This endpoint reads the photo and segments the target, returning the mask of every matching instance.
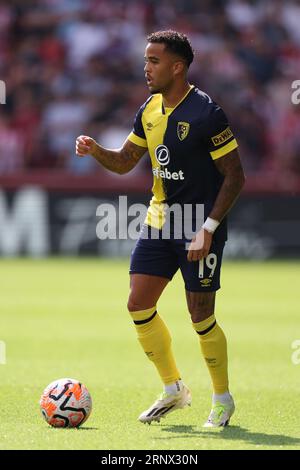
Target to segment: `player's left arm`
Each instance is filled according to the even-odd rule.
[[[217,226],[223,219],[235,202],[240,193],[245,181],[244,173],[237,149],[238,145],[230,128],[227,117],[222,108],[215,103],[210,99],[208,99],[205,108],[207,115],[200,128],[201,137],[206,144],[209,152],[218,171],[223,175],[224,179],[208,219],[192,241],[189,248],[188,257],[188,261],[195,261],[200,260],[208,256],[212,241],[213,233]]]
[[[237,148],[221,158],[214,160],[214,163],[220,173],[224,176],[224,180],[217,197],[209,217],[220,222],[221,222],[234,204],[240,193],[245,182],[245,176]]]
[[[219,222],[221,222],[234,204],[240,193],[245,182],[245,176],[237,148],[227,154],[215,160],[214,163],[220,173],[224,176],[224,180],[217,197],[209,217]],[[197,234],[195,238],[192,242],[189,249],[188,256],[188,261],[197,261],[208,256],[212,241],[213,234],[202,228]]]

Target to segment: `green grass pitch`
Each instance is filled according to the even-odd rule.
[[[300,337],[299,315],[300,293],[298,283],[300,272],[299,264],[284,262],[224,262],[222,276],[222,289],[217,296],[216,315],[227,335],[229,347],[231,388],[237,408],[229,428],[210,430],[201,427],[209,412],[211,395],[208,374],[201,356],[197,337],[192,329],[185,303],[184,289],[180,274],[168,286],[159,304],[159,310],[168,325],[173,337],[173,344],[179,368],[193,395],[193,407],[174,412],[159,424],[143,425],[137,421],[137,415],[152,403],[161,390],[161,385],[152,365],[142,353],[126,308],[128,289],[128,261],[115,261],[91,259],[7,260],[0,261],[0,340],[6,343],[7,364],[0,366],[0,449],[170,449],[200,450],[205,449],[300,449],[300,366],[292,362],[292,342]],[[45,385],[60,377],[74,377],[86,384],[93,398],[93,412],[81,429],[55,429],[48,426],[39,412],[39,399]]]

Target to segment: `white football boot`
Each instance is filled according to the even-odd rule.
[[[140,422],[145,423],[151,424],[152,421],[160,422],[160,419],[165,417],[168,414],[178,409],[183,408],[186,406],[191,406],[192,399],[190,390],[183,384],[183,387],[181,391],[175,394],[167,394],[166,392],[162,393],[152,406],[141,414],[138,419]]]
[[[206,422],[203,427],[210,428],[225,427],[229,424],[231,416],[234,414],[235,408],[234,401],[231,395],[227,403],[221,403],[219,400],[213,403],[211,411],[207,421]]]

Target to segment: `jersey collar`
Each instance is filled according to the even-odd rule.
[[[195,88],[195,86],[194,85],[190,85],[190,87],[187,92],[183,97],[171,111],[168,115],[171,115],[176,108],[184,101],[191,91],[191,90]],[[164,107],[163,102],[162,95],[160,95],[161,97],[161,106],[162,114],[167,114]]]

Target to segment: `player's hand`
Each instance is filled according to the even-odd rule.
[[[93,155],[93,153],[97,145],[95,140],[88,136],[80,135],[82,136],[77,137],[76,142],[76,155],[80,157],[82,157],[88,154]]]
[[[212,241],[213,234],[207,231],[202,228],[196,235],[192,240],[189,247],[187,257],[188,261],[197,261],[207,257],[209,253]]]

